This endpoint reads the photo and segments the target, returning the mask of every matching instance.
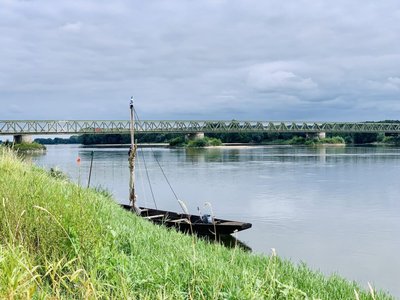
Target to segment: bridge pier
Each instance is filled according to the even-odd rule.
[[[194,140],[203,139],[205,136],[204,132],[195,132],[193,133],[189,133],[187,136],[188,139],[190,140]]]
[[[307,133],[306,136],[308,138],[315,139],[313,138],[322,139],[326,138],[326,132],[315,132],[311,133]]]
[[[31,135],[21,134],[19,135],[14,135],[14,142],[15,144],[28,143],[32,143],[33,141],[33,139]]]

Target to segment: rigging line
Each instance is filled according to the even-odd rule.
[[[141,152],[144,165],[148,182],[154,204],[156,209],[157,209],[157,206],[153,190],[149,175],[147,166],[145,158],[143,149],[141,147],[140,152]]]
[[[144,185],[144,181],[142,176],[142,170],[139,158],[137,161],[137,168],[139,172],[141,180],[140,180],[142,187],[144,202],[144,204],[147,208],[147,197]]]
[[[163,175],[166,181],[175,197],[178,202],[179,200],[179,199],[173,188],[166,175],[163,168],[162,167],[160,163],[155,154],[155,153],[151,146],[150,148],[151,150],[155,160],[160,168]],[[138,115],[135,109],[136,108],[133,108],[136,119],[140,122],[140,120]]]
[[[178,199],[179,201],[179,199],[173,188],[166,175],[160,163],[155,155],[154,151],[153,150],[152,148],[151,150],[157,163],[160,168],[165,179],[174,195],[177,201]]]

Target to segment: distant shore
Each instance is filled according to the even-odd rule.
[[[282,143],[283,144],[271,143],[258,143],[260,144],[252,143],[224,143],[219,146],[207,146],[202,148],[244,148],[270,146],[303,146],[301,145],[294,145]],[[89,145],[77,144],[75,145],[80,145],[86,148],[94,147],[101,148],[129,148],[131,144],[93,144]],[[183,148],[179,147],[171,146],[167,143],[140,143],[136,145],[140,148]],[[346,146],[346,144],[331,144],[328,143],[324,144],[318,144],[315,146]],[[370,145],[388,145],[383,143],[381,144],[374,143]],[[59,145],[65,145],[63,144],[56,144]]]

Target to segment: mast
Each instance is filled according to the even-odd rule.
[[[137,146],[134,139],[134,116],[133,95],[130,100],[130,127],[131,143],[129,153],[129,164],[130,172],[129,193],[129,199],[131,207],[131,209],[136,211],[135,212],[140,215],[140,210],[136,205],[135,183],[135,173],[134,175],[135,167],[135,162]]]

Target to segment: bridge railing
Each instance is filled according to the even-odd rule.
[[[400,123],[342,122],[303,122],[281,121],[220,121],[204,120],[200,121],[194,120],[144,120],[136,121],[134,125],[137,132],[144,133],[185,133],[202,132],[206,133],[237,132],[271,132],[304,133],[316,133],[321,132],[344,133],[364,132],[377,133],[400,133]],[[129,133],[129,121],[125,120],[114,121],[106,120],[42,120],[38,121],[32,120],[6,120],[0,122],[0,135],[35,134],[80,134],[89,133],[93,134],[116,133]]]

